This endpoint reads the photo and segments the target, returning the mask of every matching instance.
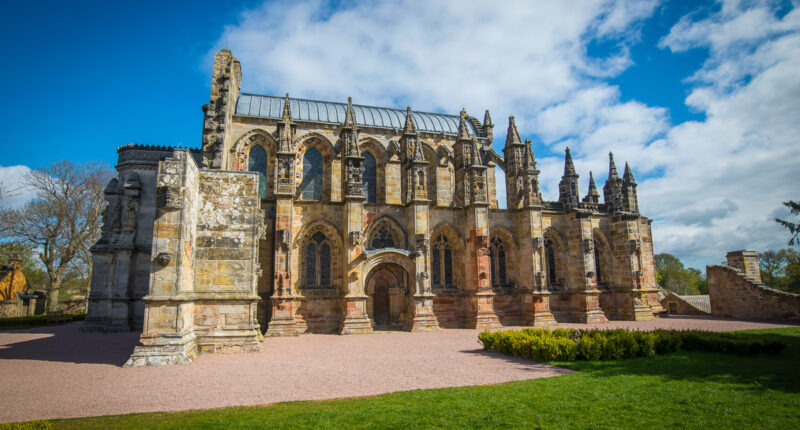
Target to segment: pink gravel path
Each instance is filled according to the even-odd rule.
[[[286,401],[323,399],[370,395],[406,390],[496,383],[565,374],[568,370],[480,351],[476,330],[444,330],[428,333],[380,332],[373,335],[306,335],[288,338],[268,338],[261,353],[203,355],[191,365],[136,368],[121,368],[138,339],[138,333],[101,334],[81,332],[79,322],[63,326],[0,332],[0,398],[4,399],[4,407],[0,409],[0,422],[158,411],[170,411],[264,404]],[[722,330],[781,327],[786,325],[692,317],[672,317],[649,322],[613,322],[600,327],[663,328],[698,328]],[[571,327],[586,326],[578,324],[562,324]]]

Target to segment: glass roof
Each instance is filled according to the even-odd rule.
[[[335,124],[343,124],[347,105],[343,103],[290,98],[290,104],[293,120],[299,121]],[[354,104],[353,108],[358,126],[394,129],[404,129],[406,110],[400,109],[359,105]],[[236,115],[263,118],[280,119],[283,108],[284,98],[273,96],[242,93],[237,101]],[[459,116],[446,114],[412,111],[412,116],[418,132],[439,133],[450,135],[457,135],[459,120]],[[475,135],[476,131],[471,121],[467,121],[471,135]]]

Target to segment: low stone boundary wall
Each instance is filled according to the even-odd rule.
[[[800,295],[780,291],[768,288],[762,283],[756,282],[746,277],[744,272],[731,267],[715,265],[706,267],[712,315],[719,316],[737,318],[782,321],[800,321]]]

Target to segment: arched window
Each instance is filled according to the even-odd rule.
[[[264,148],[259,145],[255,145],[249,150],[248,163],[248,171],[259,173],[259,194],[262,198],[266,197],[266,190],[267,154]]]
[[[492,278],[492,285],[498,287],[507,285],[506,258],[506,251],[503,242],[500,238],[495,236],[491,239],[490,248],[490,259]]]
[[[595,239],[594,244],[594,254],[595,268],[597,283],[600,284],[606,284],[605,275],[602,271],[602,265],[598,251],[599,247],[599,244]]]
[[[546,239],[545,242],[546,268],[547,266],[547,285],[551,287],[558,286],[556,266],[556,259],[555,255],[554,244],[551,239]]]
[[[326,236],[321,232],[316,232],[306,246],[305,251],[305,288],[325,288],[331,286],[331,246]]]
[[[449,287],[453,285],[452,254],[452,249],[447,239],[444,235],[439,235],[434,241],[431,249],[432,255],[432,285],[435,287]]]
[[[374,249],[393,248],[397,247],[396,241],[390,226],[385,223],[376,228],[368,244],[369,249]]]
[[[374,157],[370,153],[365,151],[360,155],[364,157],[363,186],[363,194],[367,203],[376,203],[376,190],[377,184],[376,161]]]
[[[323,159],[320,151],[315,148],[310,148],[306,150],[303,159],[303,179],[301,185],[302,192],[301,197],[305,200],[322,200]]]
[[[267,154],[265,150],[262,146],[258,145],[254,145],[250,150],[249,154],[248,167],[248,171],[257,172],[262,174],[266,176],[267,166]]]

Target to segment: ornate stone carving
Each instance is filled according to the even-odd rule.
[[[634,239],[630,239],[629,242],[629,249],[631,253],[633,253],[640,250],[641,245],[639,240]]]
[[[354,231],[349,233],[349,235],[350,243],[352,247],[356,247],[361,246],[362,242],[362,233],[358,231]]]
[[[424,255],[428,251],[430,244],[429,234],[417,234],[415,237],[416,241],[416,245],[415,249],[417,253]]]
[[[543,238],[537,237],[533,237],[535,238],[531,238],[531,245],[534,250],[538,250],[543,248],[544,244]]]
[[[275,192],[281,194],[292,194],[294,191],[294,182],[292,172],[293,170],[294,158],[290,156],[278,156],[277,166],[278,170],[276,177],[276,183]]]
[[[176,187],[166,186],[162,186],[157,188],[157,203],[159,207],[165,210],[175,210],[183,208],[183,200],[180,194],[180,190]]]
[[[163,266],[167,266],[171,263],[172,259],[172,255],[170,253],[166,252],[161,252],[157,255],[156,260],[159,264]]]
[[[290,247],[291,241],[291,230],[287,229],[281,229],[276,231],[276,243],[279,249],[284,252],[288,251]]]
[[[583,249],[585,254],[589,254],[593,253],[594,249],[594,243],[593,239],[587,238],[588,239],[583,239]]]

